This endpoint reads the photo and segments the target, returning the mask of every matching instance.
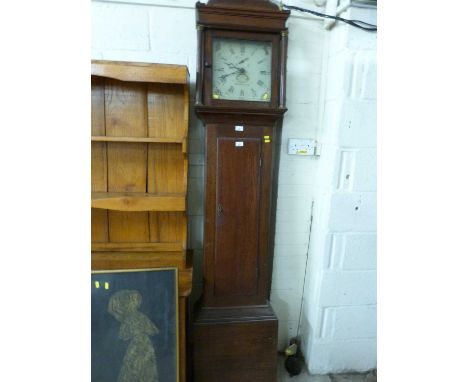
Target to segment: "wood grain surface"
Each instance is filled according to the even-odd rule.
[[[174,267],[178,268],[179,292],[179,378],[181,382],[186,381],[186,304],[192,288],[192,254],[187,249],[187,228],[186,205],[187,183],[187,146],[189,103],[189,93],[188,70],[185,66],[101,61],[92,61],[91,68],[91,236],[91,270],[144,269]]]
[[[130,62],[122,62],[99,60],[93,60],[91,63],[91,74],[94,76],[99,76],[116,79],[123,81],[133,81],[154,83],[155,82],[159,83],[180,84],[186,85],[189,81],[189,74],[186,66],[166,64],[157,64]]]

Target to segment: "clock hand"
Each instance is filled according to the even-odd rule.
[[[246,71],[245,68],[240,68],[235,66],[231,63],[226,64],[231,68],[233,69],[237,69],[237,73],[239,74],[243,74],[246,75]]]
[[[236,72],[228,73],[229,74],[224,74],[219,77],[220,79],[224,79],[229,76],[235,74],[239,73],[238,72],[237,70]]]
[[[231,63],[227,63],[227,64],[230,68],[237,69],[237,70],[243,72],[241,71],[245,71],[245,69],[237,67],[238,66],[233,66],[235,65]]]
[[[248,60],[250,58],[248,57],[246,58],[245,58],[239,62],[238,63],[237,65],[241,64]]]

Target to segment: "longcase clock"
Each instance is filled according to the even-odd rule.
[[[204,292],[195,313],[193,354],[195,382],[228,381],[276,381],[276,354],[278,321],[269,303],[274,237],[278,159],[283,114],[286,112],[285,102],[287,39],[286,21],[290,13],[265,0],[210,0],[207,4],[197,3],[197,26],[199,43],[195,110],[206,126],[206,168],[204,246]]]

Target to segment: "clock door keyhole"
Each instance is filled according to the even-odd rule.
[[[221,204],[218,204],[217,207],[217,215],[220,216],[223,214],[223,208]]]

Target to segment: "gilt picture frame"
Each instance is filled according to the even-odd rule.
[[[178,321],[178,268],[154,268],[149,269],[112,270],[93,271],[91,275],[91,315],[92,343],[91,356],[91,366],[92,382],[179,382],[179,359],[178,352],[179,344]]]

